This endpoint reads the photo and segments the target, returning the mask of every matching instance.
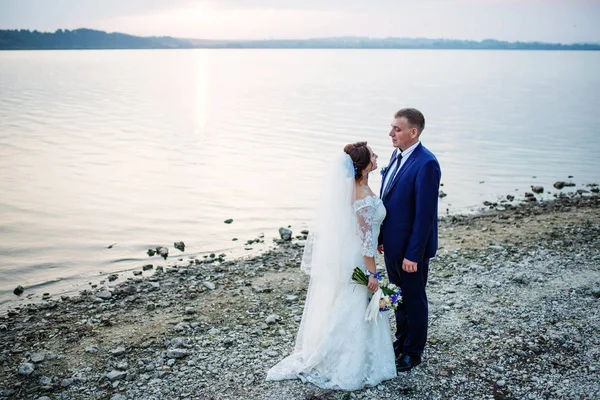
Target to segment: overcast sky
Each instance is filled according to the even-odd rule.
[[[600,42],[600,0],[188,0],[0,0],[0,29],[35,29],[43,31],[53,31],[59,28],[72,29],[83,27],[141,35],[164,35],[188,38],[238,39],[304,38],[342,36],[455,38],[479,40],[489,38],[513,41],[582,42]]]

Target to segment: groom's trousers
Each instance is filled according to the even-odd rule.
[[[429,267],[429,258],[418,262],[417,271],[412,273],[405,272],[402,268],[402,261],[392,260],[385,257],[386,267],[390,281],[401,288],[403,300],[395,312],[396,326],[396,339],[404,343],[404,353],[415,356],[419,356],[423,353],[427,338],[428,318],[428,305],[426,293],[426,286]]]

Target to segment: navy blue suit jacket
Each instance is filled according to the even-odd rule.
[[[384,245],[386,258],[401,262],[405,258],[411,261],[419,263],[424,260],[435,256],[438,245],[438,200],[441,171],[439,164],[435,156],[420,143],[419,143],[395,177],[390,188],[385,195],[383,191],[383,182],[380,195],[386,208],[387,214],[380,231],[379,243]]]

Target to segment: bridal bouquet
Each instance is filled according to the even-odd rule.
[[[373,309],[377,303],[378,309],[381,312],[392,310],[396,310],[398,305],[402,300],[401,289],[386,279],[384,280],[380,280],[378,291],[373,295],[367,311],[367,319],[370,320],[369,310]],[[353,270],[352,280],[362,285],[366,286],[368,283],[368,276],[358,267]],[[378,301],[378,303],[373,302]]]

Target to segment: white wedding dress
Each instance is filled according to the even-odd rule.
[[[353,195],[353,174],[347,172],[352,178],[346,181],[346,186],[334,190],[344,194],[340,200],[336,194],[323,211],[320,225],[321,231],[311,232],[303,258],[303,269],[311,275],[304,312],[293,353],[268,370],[267,380],[301,379],[324,389],[355,390],[368,386],[374,386],[385,380],[394,378],[396,374],[395,360],[387,312],[380,312],[375,321],[366,322],[365,315],[370,293],[365,286],[354,283],[351,278],[353,270],[357,265],[366,271],[362,256],[375,256],[380,226],[387,212],[380,198],[372,196],[352,202],[348,195]],[[349,206],[350,218],[339,213],[332,222],[333,207],[340,202]],[[349,162],[347,158],[339,163]]]

